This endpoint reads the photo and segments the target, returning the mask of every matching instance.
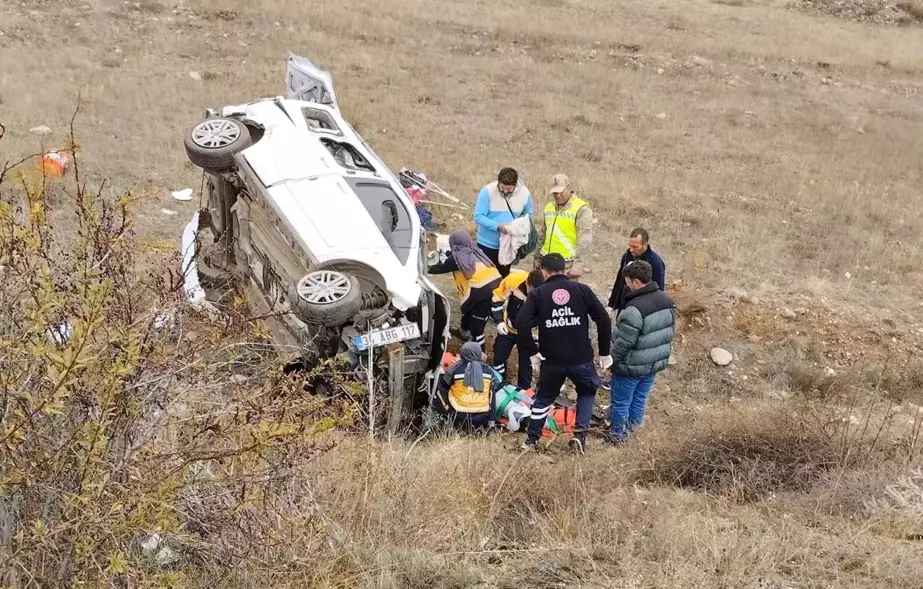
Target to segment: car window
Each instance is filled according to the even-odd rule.
[[[346,178],[347,182],[356,193],[368,213],[402,263],[406,263],[415,238],[411,230],[411,213],[406,207],[388,183],[354,178]]]
[[[339,165],[348,170],[361,170],[376,173],[375,169],[351,144],[340,142],[326,137],[322,137],[321,141],[334,158]]]

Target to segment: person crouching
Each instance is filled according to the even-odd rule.
[[[473,428],[490,427],[494,424],[495,393],[503,384],[498,374],[487,365],[480,345],[474,342],[467,342],[461,347],[459,360],[447,369],[438,381],[435,407],[437,411],[448,417],[454,427]]]

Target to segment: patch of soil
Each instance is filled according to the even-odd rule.
[[[923,3],[919,0],[797,0],[790,5],[794,9],[809,13],[820,14],[851,21],[883,25],[894,25],[923,24]]]

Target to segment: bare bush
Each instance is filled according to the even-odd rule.
[[[302,525],[311,512],[288,505],[287,485],[302,466],[334,443],[328,430],[349,422],[352,403],[325,400],[305,393],[299,382],[280,375],[275,358],[254,336],[253,325],[243,315],[219,325],[194,316],[180,303],[177,255],[146,250],[134,234],[131,214],[132,194],[109,197],[103,187],[92,191],[81,177],[77,145],[72,139],[66,149],[74,167],[65,182],[53,181],[31,167],[32,159],[3,166],[0,178],[0,442],[0,585],[12,587],[168,587],[184,585],[189,566],[220,562],[225,568],[267,557],[251,543],[266,548],[286,543],[293,525],[302,541],[309,535]],[[48,218],[64,214],[73,220],[73,230],[59,233]],[[241,380],[229,368],[244,362],[253,378]]]
[[[868,510],[876,516],[910,524],[915,530],[908,534],[909,539],[919,540],[923,538],[923,469],[916,469],[886,487],[882,496],[872,498],[867,503]]]
[[[832,470],[850,466],[853,459],[843,454],[834,438],[788,410],[765,409],[749,412],[739,412],[698,421],[682,435],[659,440],[646,449],[645,464],[636,475],[637,482],[648,484],[658,484],[703,491],[743,502],[763,500],[781,491],[806,490]]]

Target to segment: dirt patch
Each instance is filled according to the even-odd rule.
[[[810,13],[825,15],[852,21],[882,25],[896,25],[919,24],[923,23],[923,2],[918,0],[799,0],[792,4],[793,8]]]

